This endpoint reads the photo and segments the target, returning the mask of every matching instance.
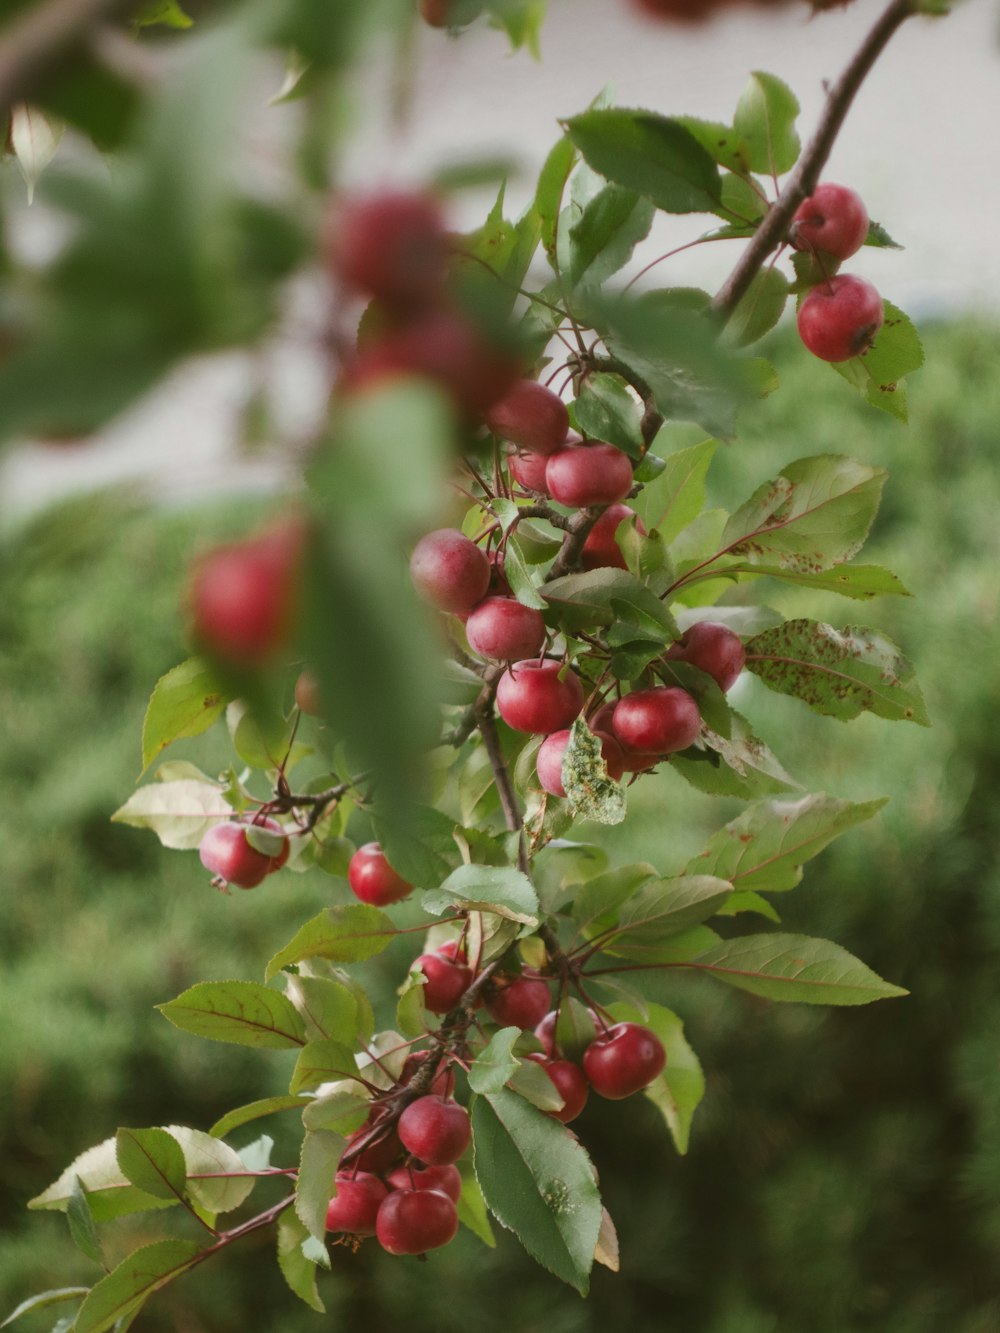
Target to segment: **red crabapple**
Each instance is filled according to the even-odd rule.
[[[376,1219],[380,1206],[389,1193],[387,1186],[375,1175],[362,1171],[354,1172],[337,1172],[335,1179],[336,1195],[330,1200],[326,1217],[326,1231],[343,1232],[358,1235],[375,1235]]]
[[[263,852],[254,847],[247,837],[249,825],[244,821],[229,821],[209,828],[200,842],[199,853],[203,865],[227,883],[246,889],[256,887],[268,875],[286,862],[290,844],[275,820],[258,820],[257,826],[273,836],[282,838],[278,850],[272,853]]]
[[[458,1161],[471,1141],[471,1127],[468,1112],[459,1104],[436,1095],[427,1095],[418,1098],[407,1106],[399,1117],[398,1134],[404,1147],[427,1165],[446,1165]]]
[[[483,550],[456,529],[438,529],[427,534],[418,541],[410,558],[410,574],[418,593],[427,601],[442,611],[463,614],[470,612],[485,596],[491,576],[490,562]]]
[[[691,625],[678,642],[673,644],[665,655],[667,659],[687,662],[697,667],[712,677],[723,691],[728,691],[735,682],[744,667],[746,654],[742,641],[736,633],[723,624],[710,621],[699,621]]]
[[[496,705],[501,718],[515,730],[529,733],[546,734],[568,726],[582,710],[584,697],[581,681],[575,673],[558,662],[521,661],[513,664],[500,677],[496,692]]]
[[[545,472],[546,485],[552,498],[561,504],[575,508],[607,504],[622,500],[631,489],[634,481],[631,463],[627,455],[611,444],[595,443],[588,445],[573,445],[560,449],[549,457]]]
[[[647,755],[661,755],[685,749],[695,741],[700,731],[700,716],[696,702],[690,694],[678,687],[658,687],[631,693],[616,703],[613,718],[614,734],[627,751]]]
[[[353,855],[348,866],[348,881],[353,892],[360,901],[381,907],[401,900],[412,892],[413,885],[404,880],[391,866],[378,842],[371,842],[360,847]]]
[[[613,503],[602,513],[588,534],[581,552],[580,563],[585,570],[607,567],[625,569],[628,565],[616,539],[616,531],[622,522],[633,517],[636,512],[630,507],[620,503]],[[646,530],[641,520],[637,520],[635,529],[644,536]]]
[[[568,410],[560,397],[551,390],[534,380],[523,379],[516,382],[510,390],[490,407],[485,414],[486,425],[495,435],[516,445],[521,449],[544,455],[550,455],[563,446],[569,431]]]
[[[486,1009],[492,1019],[501,1027],[518,1027],[524,1030],[533,1029],[548,1013],[551,1000],[549,985],[539,977],[520,976],[494,991],[487,1000]]]
[[[565,729],[548,735],[539,750],[536,760],[536,771],[540,785],[546,792],[558,797],[566,797],[562,776],[562,763],[570,738],[570,729]],[[613,735],[594,731],[601,743],[601,752],[610,778],[615,781],[620,779],[624,770],[624,758],[621,746]]]
[[[803,201],[794,215],[791,233],[793,244],[800,249],[819,250],[841,260],[848,258],[861,248],[868,234],[869,220],[865,205],[858,194],[847,187],[832,183],[821,183],[809,198]]]
[[[393,1255],[419,1254],[447,1245],[454,1237],[458,1228],[458,1217],[454,1202],[443,1192],[433,1189],[399,1189],[391,1192],[380,1207],[377,1218],[376,1233],[383,1248]]]
[[[331,267],[346,286],[395,306],[411,307],[432,301],[441,290],[449,244],[438,202],[425,194],[399,191],[387,191],[344,201],[335,212],[328,242]]]
[[[463,963],[451,959],[439,952],[421,954],[416,960],[414,966],[420,968],[426,979],[422,995],[424,1006],[433,1013],[445,1014],[455,1007],[472,981],[472,970]]]
[[[862,354],[871,346],[884,318],[883,303],[875,287],[861,278],[845,274],[840,274],[813,287],[802,301],[798,313],[798,332],[807,349],[822,360],[840,362]]]
[[[565,1059],[551,1059],[539,1053],[531,1053],[526,1058],[540,1065],[549,1076],[563,1100],[564,1104],[562,1109],[547,1113],[565,1123],[569,1123],[581,1113],[588,1099],[589,1087],[586,1075],[577,1064]]]
[[[639,1024],[624,1022],[615,1025],[597,1037],[586,1049],[583,1059],[583,1069],[592,1087],[602,1097],[615,1100],[622,1099],[650,1085],[663,1070],[666,1060],[664,1048],[655,1034]]]
[[[379,1138],[368,1144],[355,1156],[350,1158],[352,1170],[355,1166],[363,1171],[379,1175],[392,1168],[404,1152],[395,1127]],[[345,1157],[356,1142],[372,1131],[369,1123],[349,1136]]]
[[[511,597],[489,597],[479,603],[469,615],[466,625],[466,634],[470,648],[480,656],[503,661],[513,661],[537,656],[545,643],[546,625],[539,610],[523,605]]]
[[[457,1205],[462,1189],[462,1178],[458,1168],[450,1164],[435,1166],[404,1165],[397,1166],[386,1178],[388,1185],[394,1190],[411,1189],[421,1190],[434,1189],[446,1194]]]
[[[512,452],[507,459],[507,466],[511,477],[522,489],[532,493],[548,497],[549,493],[546,480],[547,457],[542,454],[526,452]]]

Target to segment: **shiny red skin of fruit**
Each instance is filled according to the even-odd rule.
[[[254,848],[247,839],[247,824],[231,821],[211,827],[203,837],[199,849],[200,860],[206,868],[230,884],[246,889],[258,886],[267,875],[280,868],[288,859],[289,845],[286,837],[280,852],[275,856],[270,856]],[[281,827],[274,820],[258,820],[258,826],[272,833],[282,833]]]
[[[362,902],[378,906],[382,906],[402,900],[412,892],[413,886],[403,879],[391,866],[377,841],[361,846],[351,858],[348,869],[348,880],[353,893]]]
[[[298,525],[289,524],[254,539],[209,551],[194,567],[190,593],[194,639],[213,657],[231,667],[247,670],[265,666],[286,646],[294,618],[295,580],[302,548],[302,532]]]
[[[587,1047],[583,1059],[583,1070],[595,1092],[607,1099],[620,1100],[649,1086],[661,1073],[666,1063],[665,1051],[658,1038],[645,1027],[632,1023],[620,1023],[610,1028]]]
[[[513,452],[507,458],[508,470],[512,479],[524,490],[546,497],[550,495],[546,481],[547,458],[543,455],[529,452]]]
[[[387,1176],[387,1183],[393,1190],[421,1190],[434,1189],[443,1193],[457,1204],[462,1191],[462,1177],[457,1167],[451,1164],[439,1166],[429,1166],[403,1165],[396,1168]]]
[[[700,621],[691,625],[678,642],[672,645],[666,654],[667,659],[683,661],[692,664],[712,677],[724,692],[730,689],[744,668],[746,653],[742,642],[738,635],[727,626],[718,622]]]
[[[446,1014],[455,1006],[472,981],[472,972],[469,967],[448,958],[436,951],[418,956],[414,965],[420,967],[426,978],[422,999],[425,1007],[435,1014]]]
[[[328,242],[331,267],[345,286],[395,306],[411,307],[433,300],[442,286],[449,242],[438,202],[425,194],[396,191],[387,191],[344,201],[334,215]]]
[[[456,1162],[466,1150],[471,1139],[471,1126],[468,1113],[461,1105],[437,1095],[425,1095],[410,1103],[403,1111],[398,1122],[398,1134],[404,1147],[427,1165],[446,1165]]]
[[[488,597],[478,604],[470,614],[466,623],[466,634],[470,648],[480,656],[496,660],[514,661],[535,656],[541,651],[546,638],[546,625],[540,612],[509,597]]]
[[[882,300],[874,286],[862,279],[849,274],[840,274],[812,288],[802,302],[797,317],[799,335],[807,349],[821,359],[831,362],[841,362],[861,354],[870,347],[885,317]]]
[[[546,485],[552,498],[561,504],[574,508],[581,508],[620,501],[629,493],[634,481],[631,462],[623,452],[610,444],[598,443],[590,445],[570,446],[560,450],[549,457],[546,467]]]
[[[411,556],[409,568],[413,583],[421,597],[439,610],[456,614],[468,614],[485,597],[491,575],[490,562],[484,551],[456,529],[439,529],[426,534],[416,545]]]
[[[517,1027],[525,1030],[534,1028],[550,1010],[551,998],[549,985],[542,979],[521,976],[515,979],[507,985],[493,993],[487,1001],[486,1008],[491,1018],[501,1027]]]
[[[357,1166],[360,1170],[380,1175],[391,1169],[398,1161],[403,1154],[403,1147],[394,1128],[383,1137],[366,1146],[355,1158],[351,1159],[351,1169]],[[348,1140],[348,1148],[371,1130],[371,1125],[365,1125],[350,1136]]]
[[[322,707],[318,682],[313,674],[307,670],[303,670],[297,678],[294,689],[294,698],[296,706],[304,713],[314,716],[322,716]]]
[[[532,734],[548,734],[568,726],[581,712],[584,700],[583,688],[578,675],[558,662],[521,661],[512,665],[500,678],[496,692],[496,705],[501,718],[515,730]]]
[[[633,752],[623,749],[624,759],[624,773],[640,773],[647,772],[660,762],[663,756],[657,753]]]
[[[549,456],[564,445],[569,432],[569,419],[567,407],[556,393],[534,380],[520,380],[485,413],[487,427],[497,436],[513,443],[523,450]]]
[[[581,1113],[588,1099],[589,1093],[589,1085],[586,1076],[579,1066],[568,1060],[547,1058],[539,1053],[532,1053],[526,1057],[540,1065],[549,1076],[564,1102],[561,1110],[546,1112],[563,1123],[570,1123]]]
[[[792,233],[793,242],[797,248],[823,251],[839,260],[848,258],[860,249],[868,235],[869,219],[865,205],[858,194],[847,187],[832,183],[820,183],[810,197],[803,201],[794,215]]]
[[[399,1189],[391,1192],[381,1206],[377,1217],[376,1234],[383,1248],[393,1255],[419,1254],[447,1245],[454,1237],[458,1228],[458,1216],[454,1202],[443,1192],[431,1189]]]
[[[488,588],[487,595],[491,597],[506,597],[511,596],[511,589],[505,575],[504,566],[504,557],[502,552],[496,548],[487,553],[491,569],[490,582]]]
[[[677,687],[657,687],[652,689],[636,691],[616,703],[613,718],[614,734],[626,751],[646,755],[660,755],[685,749],[693,743],[700,731],[700,716],[696,702],[690,694]]]
[[[345,1172],[336,1174],[336,1193],[329,1203],[326,1220],[326,1231],[343,1232],[358,1235],[375,1235],[377,1216],[380,1206],[389,1193],[387,1186],[375,1175],[359,1170],[356,1174]]]
[[[565,797],[566,793],[562,778],[562,762],[570,739],[570,731],[565,729],[548,735],[539,750],[536,760],[536,773],[541,787],[550,794],[559,797]],[[603,732],[595,732],[601,742],[602,755],[610,778],[615,781],[620,779],[624,771],[624,755],[620,744],[613,736]]]
[[[600,568],[627,568],[626,560],[616,540],[615,534],[620,524],[634,515],[635,511],[627,505],[616,503],[610,505],[600,516],[588,534],[581,552],[580,561],[585,570]],[[645,536],[646,530],[640,519],[636,524],[637,531]]]

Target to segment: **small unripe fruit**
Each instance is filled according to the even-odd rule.
[[[351,889],[360,901],[378,906],[383,906],[402,900],[412,892],[413,886],[403,879],[390,865],[378,842],[362,845],[353,855],[348,866],[348,878]]]
[[[627,751],[647,755],[661,755],[685,749],[694,742],[700,732],[700,716],[696,702],[690,694],[678,687],[659,687],[630,693],[616,704],[613,717],[614,734]]]
[[[547,792],[558,797],[566,797],[562,776],[562,763],[570,738],[570,731],[565,729],[548,735],[539,750],[536,760],[536,771],[540,785]],[[624,770],[624,758],[621,746],[614,736],[599,732],[595,732],[601,743],[601,752],[610,778],[616,781],[620,779]]]
[[[485,596],[491,578],[491,565],[484,551],[456,529],[439,529],[426,534],[416,545],[410,559],[411,578],[420,596],[440,610],[460,615],[469,613]]]
[[[450,959],[439,952],[430,952],[418,957],[414,965],[419,967],[426,977],[422,995],[424,1006],[433,1013],[446,1014],[456,1005],[472,981],[472,970],[462,963]]]
[[[511,597],[489,597],[482,601],[470,614],[466,623],[466,634],[470,648],[480,656],[503,661],[514,661],[535,656],[540,652],[545,642],[546,630],[544,619],[538,610],[523,605]]]
[[[632,1023],[620,1023],[610,1028],[587,1047],[583,1060],[583,1069],[591,1085],[599,1095],[612,1100],[622,1099],[650,1085],[661,1074],[666,1062],[665,1051],[658,1038],[645,1027]]]
[[[794,245],[800,249],[819,250],[841,261],[850,257],[864,244],[869,228],[869,218],[864,203],[856,192],[844,186],[832,183],[821,183],[810,197],[803,201],[794,215],[791,234]]]
[[[398,1124],[398,1133],[403,1146],[416,1157],[428,1165],[446,1165],[458,1161],[471,1141],[471,1127],[467,1111],[459,1104],[436,1095],[426,1095],[410,1103],[401,1114]]]
[[[458,1228],[458,1217],[454,1202],[443,1192],[431,1189],[420,1190],[400,1189],[390,1193],[379,1209],[376,1226],[376,1233],[383,1248],[393,1255],[419,1254],[447,1245],[454,1237]]]
[[[741,673],[745,664],[745,649],[739,636],[725,625],[717,622],[701,621],[691,625],[678,642],[672,645],[666,654],[667,659],[688,662],[711,676],[723,691],[728,691]]]
[[[387,1177],[387,1182],[391,1188],[396,1190],[413,1189],[420,1190],[435,1189],[445,1194],[457,1205],[462,1189],[462,1177],[457,1167],[449,1164],[438,1166],[427,1166],[423,1167],[402,1165],[394,1169]]]
[[[519,380],[505,395],[492,405],[485,415],[486,424],[495,435],[516,445],[521,449],[543,455],[550,455],[563,446],[569,432],[569,418],[567,409],[561,398],[551,390],[533,380]]]
[[[623,499],[631,489],[634,481],[631,463],[626,454],[609,444],[598,443],[590,445],[576,445],[561,449],[548,458],[545,475],[547,488],[552,498],[561,504],[575,508],[612,503]]]
[[[549,1076],[563,1100],[564,1104],[562,1109],[547,1113],[565,1123],[570,1123],[581,1113],[588,1099],[589,1087],[586,1076],[579,1066],[570,1061],[561,1059],[551,1059],[537,1053],[532,1053],[526,1057],[539,1064]]]
[[[546,497],[550,495],[546,480],[547,457],[541,454],[528,452],[514,452],[507,457],[507,465],[511,478],[526,491]]]
[[[514,664],[500,676],[496,693],[497,709],[504,721],[515,730],[536,734],[546,734],[567,727],[582,710],[584,699],[583,688],[579,678],[573,671],[557,662],[522,661]]]
[[[801,303],[798,313],[798,332],[807,349],[821,359],[831,362],[841,362],[863,353],[871,346],[884,318],[883,302],[874,286],[860,278],[846,274],[840,274],[812,288]]]
[[[342,1232],[358,1235],[374,1235],[376,1228],[376,1220],[379,1209],[389,1192],[385,1184],[376,1176],[363,1171],[355,1173],[338,1172],[335,1179],[336,1193],[329,1203],[326,1219],[326,1231]]]
[[[622,522],[633,517],[636,512],[630,507],[620,503],[610,504],[600,516],[588,534],[581,552],[580,562],[585,570],[600,568],[627,568],[627,563],[616,538],[616,531]],[[635,524],[638,532],[644,536],[647,530],[639,519]]]
[[[518,1027],[524,1030],[533,1029],[548,1013],[551,1000],[549,985],[543,979],[521,976],[493,992],[486,1002],[486,1008],[491,1018],[501,1027]]]
[[[328,243],[331,266],[344,285],[397,307],[419,305],[433,300],[441,289],[448,250],[447,238],[438,201],[419,193],[387,191],[343,202],[334,216]]]

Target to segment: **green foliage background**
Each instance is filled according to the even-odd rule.
[[[770,1004],[687,975],[664,986],[705,1066],[709,1086],[686,1159],[677,1159],[654,1109],[641,1100],[590,1106],[576,1126],[593,1153],[622,1244],[622,1274],[598,1271],[587,1303],[533,1265],[509,1235],[490,1253],[467,1234],[425,1263],[343,1251],[322,1288],[330,1316],[312,1315],[286,1291],[265,1238],[254,1238],[155,1298],[135,1326],[151,1333],[347,1327],[425,1333],[498,1327],[564,1333],[610,1327],[690,1333],[987,1333],[1000,1326],[1000,996],[1000,906],[997,701],[1000,695],[996,422],[1000,416],[1000,330],[969,323],[927,330],[928,366],[913,387],[909,430],[870,410],[786,336],[772,345],[783,389],[751,416],[738,442],[721,450],[709,480],[720,504],[731,504],[799,455],[842,451],[891,470],[885,501],[866,558],[895,568],[916,597],[857,605],[776,588],[771,602],[784,612],[875,624],[903,646],[922,680],[935,728],[892,728],[866,716],[845,727],[747,681],[738,704],[804,785],[850,798],[894,797],[882,817],[824,852],[784,910],[787,929],[834,938],[913,994],[906,1000],[846,1012]],[[168,516],[120,496],[91,496],[40,517],[6,541],[0,560],[0,803],[4,812],[0,930],[0,1312],[37,1289],[93,1279],[92,1267],[70,1244],[63,1217],[25,1214],[24,1205],[79,1151],[125,1125],[185,1122],[204,1129],[229,1106],[282,1090],[290,1058],[208,1044],[173,1030],[151,1007],[204,978],[258,977],[265,957],[331,896],[323,874],[280,875],[253,894],[215,895],[194,855],[165,852],[150,834],[107,823],[138,777],[138,740],[145,700],[155,679],[183,656],[180,590],[193,549],[258,521],[247,505]],[[594,835],[668,871],[740,807],[696,795],[668,773],[635,789],[629,823]],[[401,964],[392,951],[370,967],[372,988],[387,1001]],[[160,1236],[156,1214],[116,1223],[134,1241]],[[177,749],[210,769],[225,758],[209,739]],[[280,1118],[265,1124],[283,1161]]]

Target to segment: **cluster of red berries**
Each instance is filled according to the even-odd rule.
[[[809,290],[798,309],[798,330],[804,344],[815,356],[830,362],[840,362],[862,354],[871,346],[884,318],[882,299],[873,285],[855,275],[838,274],[825,277]],[[833,183],[823,183],[800,205],[793,218],[791,239],[796,248],[814,253],[822,268],[833,267],[857,252],[864,243],[869,231],[869,217],[863,201],[852,189]]]

